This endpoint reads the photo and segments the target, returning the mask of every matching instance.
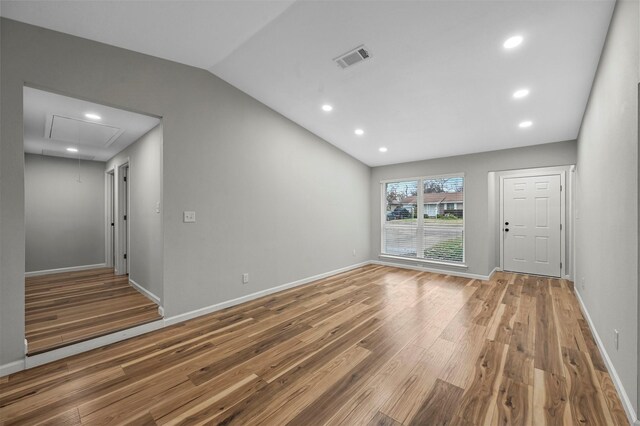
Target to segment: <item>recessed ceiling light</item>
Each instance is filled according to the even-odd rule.
[[[517,99],[523,98],[529,95],[530,92],[529,89],[520,89],[515,92],[514,91],[513,97]]]
[[[98,115],[94,113],[86,113],[85,116],[86,118],[96,120],[101,120],[101,116]]]
[[[381,147],[380,146],[379,151],[383,153],[388,151],[389,150],[385,147]]]
[[[333,107],[332,106],[328,104],[323,104],[325,105],[321,105],[323,106],[321,107],[323,111],[328,112],[332,111],[333,109]]]
[[[69,152],[74,152],[72,153],[78,152],[78,149],[69,147],[70,148],[65,149]]]
[[[524,121],[520,123],[519,122],[519,127],[522,128],[527,128],[532,126],[532,121]]]
[[[359,136],[362,136],[364,134],[364,130],[359,128],[357,129],[355,129],[354,133]]]
[[[503,47],[507,49],[512,49],[520,45],[523,41],[523,37],[518,35],[509,38],[503,43]]]

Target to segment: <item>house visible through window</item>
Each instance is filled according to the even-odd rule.
[[[445,262],[464,263],[464,176],[459,176],[421,178],[416,180],[398,181],[384,183],[383,217],[385,218],[382,231],[382,254],[403,257]]]

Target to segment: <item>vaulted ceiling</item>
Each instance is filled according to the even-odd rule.
[[[2,16],[206,69],[365,163],[371,166],[576,139],[614,6],[612,0],[526,1],[305,1],[53,1],[2,1],[0,12]],[[364,43],[371,57],[344,70],[332,59]],[[511,36],[521,36],[523,41],[517,48],[505,49],[503,43]],[[514,92],[527,88],[529,95],[515,100]],[[320,109],[325,103],[334,107],[330,113]],[[530,127],[519,127],[522,122],[531,122]],[[363,129],[363,135],[355,135],[355,129]]]

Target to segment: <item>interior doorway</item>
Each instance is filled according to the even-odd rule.
[[[106,172],[106,195],[105,199],[106,207],[106,244],[105,248],[106,256],[106,268],[115,268],[115,259],[116,255],[115,250],[115,222],[116,218],[115,209],[115,170],[112,169]]]
[[[501,257],[502,269],[506,271],[556,277],[562,277],[565,266],[564,258],[565,212],[564,182],[565,178],[564,172],[538,174],[526,173],[520,175],[502,176],[500,183]]]
[[[162,191],[162,124],[160,118],[116,108],[29,87],[23,87],[25,183],[25,335],[27,356],[34,356],[66,347],[65,353],[86,348],[89,343],[77,344],[93,339],[92,345],[99,345],[98,337],[128,333],[130,329],[147,325],[162,318],[162,246],[156,242],[162,240],[161,199]],[[131,188],[130,180],[141,183]]]
[[[130,216],[129,165],[128,161],[118,167],[117,190],[118,197],[117,208],[116,235],[117,234],[115,270],[115,275],[125,275],[129,273],[129,267],[130,261],[129,257],[130,229]]]

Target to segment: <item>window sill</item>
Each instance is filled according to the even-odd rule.
[[[406,261],[421,263],[428,265],[434,265],[443,266],[454,267],[462,269],[467,269],[468,267],[466,263],[458,263],[448,262],[429,260],[419,258],[411,257],[406,257],[380,254],[379,257],[381,259],[388,259]]]

